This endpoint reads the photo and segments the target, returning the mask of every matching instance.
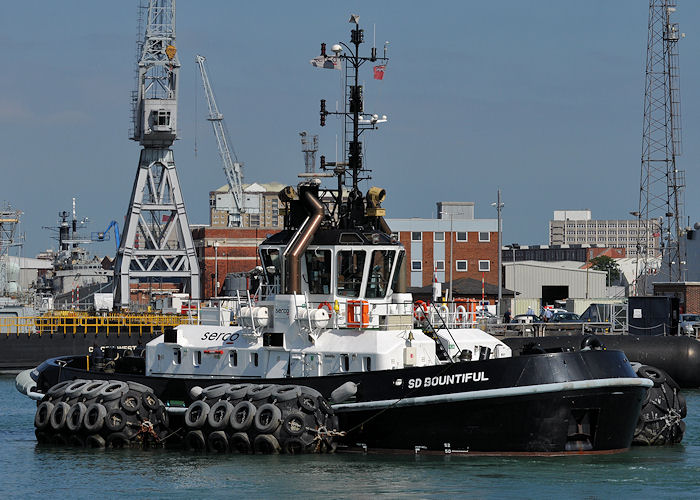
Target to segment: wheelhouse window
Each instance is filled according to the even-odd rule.
[[[372,253],[370,273],[366,291],[365,294],[366,298],[382,298],[386,296],[390,275],[396,254],[396,250],[374,250]]]
[[[305,255],[309,293],[314,294],[329,294],[331,283],[331,250],[321,250],[317,249],[305,251]]]
[[[362,250],[344,250],[338,252],[337,261],[337,292],[339,296],[354,297],[359,297],[364,270],[366,252]]]
[[[267,279],[268,284],[278,288],[281,284],[281,268],[282,264],[280,256],[280,250],[276,248],[267,248],[260,250],[261,259]]]
[[[402,267],[403,261],[405,254],[405,250],[400,250],[397,257],[396,262],[394,274],[392,279],[392,283],[391,288],[395,291],[399,289],[399,282],[401,278],[401,274],[404,272],[404,268]]]

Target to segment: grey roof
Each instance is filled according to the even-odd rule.
[[[482,292],[482,281],[472,278],[461,278],[453,280],[453,295],[480,295]],[[498,286],[494,284],[484,283],[484,293],[489,296],[493,296],[498,295]],[[423,294],[432,293],[432,284],[427,286],[410,288],[409,291],[418,294]],[[504,287],[502,287],[502,297],[513,297],[515,292]],[[443,284],[443,291],[449,288],[449,280]]]

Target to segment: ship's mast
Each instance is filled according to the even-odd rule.
[[[366,216],[365,203],[359,187],[359,181],[370,179],[368,175],[363,177],[362,173],[369,172],[363,165],[363,147],[359,137],[366,130],[376,129],[378,124],[387,121],[386,116],[364,114],[363,88],[359,83],[359,69],[365,62],[378,62],[385,65],[387,61],[385,44],[383,57],[377,57],[376,47],[372,47],[370,57],[360,56],[360,46],[364,41],[364,30],[359,27],[359,15],[351,15],[349,22],[355,26],[351,31],[350,46],[342,42],[331,47],[336,56],[327,56],[325,43],[321,44],[321,59],[327,59],[331,63],[322,67],[334,67],[334,62],[343,61],[345,69],[345,103],[343,111],[330,112],[326,108],[326,99],[321,99],[320,125],[325,126],[326,115],[342,115],[345,119],[344,148],[348,159],[343,162],[325,162],[325,156],[321,156],[321,170],[329,170],[331,166],[338,179],[338,190],[335,204],[340,207],[339,220],[341,227],[349,228],[363,225]],[[349,188],[348,199],[345,205],[342,200],[344,187]],[[351,184],[347,185],[346,168],[351,176]]]

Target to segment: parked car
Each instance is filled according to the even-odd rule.
[[[566,323],[577,323],[582,322],[581,317],[577,314],[570,312],[555,312],[549,322]]]
[[[512,317],[511,323],[515,323],[528,324],[541,322],[541,318],[534,314],[520,314]]]
[[[679,328],[680,334],[689,335],[695,335],[695,326],[700,327],[700,314],[685,313],[679,315]]]

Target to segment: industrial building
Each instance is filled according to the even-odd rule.
[[[581,262],[549,262],[524,261],[504,263],[504,287],[513,290],[518,294],[511,308],[512,314],[523,314],[530,307],[537,313],[544,305],[554,305],[556,301],[564,301],[568,299],[586,299],[607,297],[608,289],[606,285],[607,272],[580,268]]]
[[[626,250],[627,256],[633,257],[637,255],[637,247],[646,248],[651,248],[650,257],[657,257],[659,253],[659,238],[662,230],[657,220],[647,221],[637,219],[629,220],[620,219],[600,220],[592,219],[591,210],[554,210],[553,219],[549,221],[549,246],[583,244],[622,248]]]

